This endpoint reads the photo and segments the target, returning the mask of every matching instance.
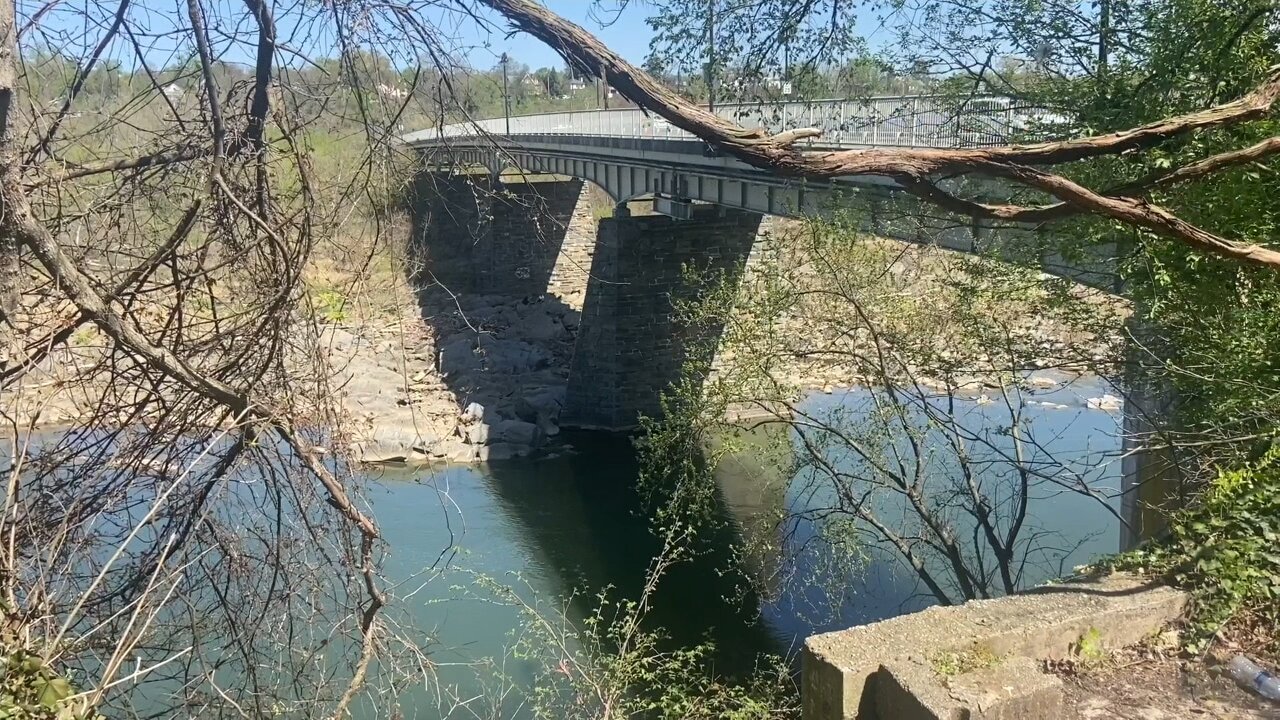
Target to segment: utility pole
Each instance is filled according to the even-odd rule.
[[[506,135],[510,136],[510,99],[508,87],[508,68],[509,58],[505,51],[500,58],[500,62],[502,66],[503,80],[503,100]]]
[[[789,30],[784,34],[783,49],[784,63],[781,92],[784,97],[790,96],[792,91],[791,84],[790,57],[790,35]]]
[[[714,113],[716,94],[716,59],[715,36],[715,20],[716,0],[708,0],[707,26],[708,46],[708,61],[706,71],[706,81],[708,89],[708,108]]]

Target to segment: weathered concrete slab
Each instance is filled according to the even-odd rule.
[[[950,696],[958,705],[968,710],[970,720],[1026,720],[1030,718],[1041,720],[1056,720],[1063,715],[1063,685],[1060,678],[1042,671],[1040,661],[1021,656],[1004,658],[988,667],[944,680]]]
[[[883,666],[878,670],[874,709],[877,717],[899,720],[968,720],[967,712],[957,699],[951,697],[932,669],[918,658],[910,657],[897,660]]]
[[[989,665],[951,676],[941,676],[925,658],[913,657],[894,661],[883,666],[878,674],[875,707],[877,717],[905,720],[1056,720],[1063,715],[1063,687],[1060,679],[1041,670],[1040,661],[1018,656],[998,658],[993,656]]]
[[[942,652],[979,650],[994,657],[1066,658],[1087,632],[1105,649],[1134,644],[1150,636],[1181,615],[1186,602],[1185,593],[1163,586],[1152,586],[1133,576],[1117,573],[1109,576],[1042,588],[1024,594],[947,608],[935,608],[877,623],[809,637],[803,655],[802,696],[805,720],[873,720],[886,717],[877,711],[877,695],[882,686],[902,690],[902,680],[892,681],[883,668],[911,658],[928,658]],[[906,686],[919,684],[907,677]]]

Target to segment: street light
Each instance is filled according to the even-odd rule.
[[[502,66],[503,80],[503,98],[506,135],[510,136],[510,102],[508,86],[508,68],[509,58],[505,51],[500,58],[500,62]]]

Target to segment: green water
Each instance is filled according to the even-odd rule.
[[[520,718],[529,714],[523,699],[538,668],[511,651],[528,618],[493,588],[508,587],[547,617],[579,623],[594,611],[600,591],[616,599],[637,599],[658,546],[636,490],[637,460],[630,441],[616,436],[581,435],[568,438],[577,452],[552,459],[508,461],[478,468],[398,469],[368,474],[367,491],[389,549],[383,565],[393,602],[383,616],[403,634],[425,645],[427,661],[416,685],[366,699],[354,712],[357,718]],[[762,459],[764,443],[748,436],[744,448],[719,466],[715,532],[703,532],[698,556],[669,570],[658,585],[646,621],[648,629],[662,632],[668,650],[712,642],[711,671],[731,677],[751,672],[762,652],[794,658],[805,637],[813,633],[886,618],[923,607],[931,602],[916,579],[891,556],[870,554],[865,565],[828,583],[813,583],[811,570],[824,562],[820,553],[794,553],[814,538],[815,528],[799,522],[782,533],[763,517],[824,507],[830,500],[805,489],[804,477],[782,477]],[[1084,384],[1027,398],[1027,419],[1056,454],[1073,458],[1079,478],[1104,491],[1118,486],[1116,414],[1087,408],[1083,398],[1101,395],[1099,383]],[[1059,563],[1066,568],[1118,548],[1118,526],[1104,506],[1077,494],[1050,490],[1034,496],[1031,522],[1073,551]],[[743,572],[770,578],[755,595],[732,561],[744,535],[758,538],[761,532],[788,551],[743,561]],[[1007,419],[997,405],[965,401],[955,407],[961,423],[1001,436]],[[164,717],[170,710],[170,685],[158,680],[150,691],[142,686],[126,700]],[[863,390],[812,397],[810,408],[863,412],[869,396]],[[1023,579],[1025,584],[1037,583],[1057,573],[1051,566]],[[976,457],[983,474],[1000,473],[999,463]],[[238,489],[252,497],[263,485],[244,481]],[[47,445],[62,437],[52,433],[41,440]]]
[[[486,657],[501,661],[508,676],[519,684],[531,680],[533,668],[507,653],[523,620],[519,609],[499,601],[476,574],[510,587],[551,616],[561,614],[578,623],[597,606],[596,592],[609,587],[612,597],[638,598],[659,543],[651,532],[634,488],[636,460],[628,440],[607,436],[581,436],[574,439],[579,454],[547,460],[494,463],[482,469],[460,468],[432,471],[391,470],[376,475],[370,499],[392,550],[384,571],[401,582],[398,593],[415,592],[407,601],[409,612],[432,639],[432,660],[444,666],[439,677],[463,695],[486,693],[484,671],[474,663]],[[671,649],[713,642],[715,670],[733,676],[751,671],[760,653],[786,653],[798,639],[795,631],[761,617],[758,600],[740,576],[722,571],[731,565],[733,522],[703,542],[703,552],[691,561],[674,566],[658,583],[647,625],[664,633]],[[405,708],[406,717],[436,717],[439,707]],[[431,703],[434,692],[415,693],[417,704]]]
[[[475,580],[476,573],[517,589],[524,598],[578,621],[593,610],[596,592],[609,587],[614,596],[637,597],[657,546],[634,488],[637,466],[631,443],[618,437],[582,435],[571,439],[578,454],[547,460],[496,463],[485,467],[426,471],[390,470],[374,475],[371,502],[392,550],[385,567],[413,624],[432,638],[431,659],[439,665],[436,679],[459,697],[482,696],[494,690],[478,662],[488,657],[499,661],[507,678],[517,685],[529,682],[534,669],[508,652],[522,623],[519,610],[499,602]],[[718,477],[722,493],[718,512],[726,521],[719,534],[707,539],[704,555],[674,569],[660,582],[647,623],[668,635],[668,647],[686,647],[709,640],[715,644],[714,669],[731,675],[749,672],[760,652],[793,655],[808,634],[889,617],[930,604],[913,577],[888,558],[874,559],[833,598],[829,589],[808,585],[803,567],[781,573],[767,600],[747,591],[740,575],[726,573],[739,532],[761,513],[814,500],[787,490],[761,490],[761,468],[747,451],[724,464]],[[1116,465],[1102,459],[1114,449],[1116,415],[1083,408],[1080,398],[1097,392],[1087,387],[1041,397],[1072,406],[1068,409],[1029,409],[1044,435],[1053,437],[1059,452],[1076,455],[1098,485],[1116,484]],[[1117,548],[1115,521],[1093,501],[1066,493],[1036,499],[1037,521],[1078,545],[1063,568]],[[440,704],[434,685],[401,698],[404,717],[441,717],[453,703]],[[812,401],[846,406],[859,402],[859,393],[853,391]],[[970,422],[996,421],[980,404],[967,405]],[[803,543],[813,528],[798,527],[791,542]],[[508,701],[503,713],[520,715],[519,702]],[[453,710],[458,717],[471,717],[474,709]]]

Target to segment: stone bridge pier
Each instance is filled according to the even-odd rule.
[[[437,283],[464,301],[467,295],[543,297],[564,311],[563,323],[576,329],[571,352],[552,358],[567,379],[557,424],[562,427],[623,431],[635,428],[641,415],[657,416],[662,393],[682,375],[693,351],[713,352],[721,327],[684,328],[675,318],[675,304],[700,289],[686,272],[717,275],[734,284],[740,279],[764,216],[757,213],[710,205],[696,205],[690,219],[679,220],[663,215],[632,215],[625,204],[614,207],[614,216],[596,219],[591,202],[590,184],[560,176],[496,177],[490,175],[423,172],[415,179],[414,254],[422,263],[415,273],[422,284]]]
[[[762,218],[760,214],[712,206],[696,206],[692,219],[678,220],[662,215],[632,216],[621,206],[612,218],[601,219],[584,305],[581,326],[572,358],[567,396],[560,423],[572,427],[623,430],[635,427],[641,415],[657,416],[662,392],[680,377],[691,352],[713,352],[721,327],[688,328],[677,322],[675,304],[697,292],[699,283],[691,282],[689,270],[705,278],[709,272],[736,284],[746,264]]]
[[[595,242],[589,206],[582,201],[584,181],[576,179],[539,179],[535,182],[500,182],[486,174],[423,173],[415,179],[414,242],[418,244],[418,256],[427,260],[417,275],[436,281],[454,293],[529,295],[545,293],[562,249]]]

